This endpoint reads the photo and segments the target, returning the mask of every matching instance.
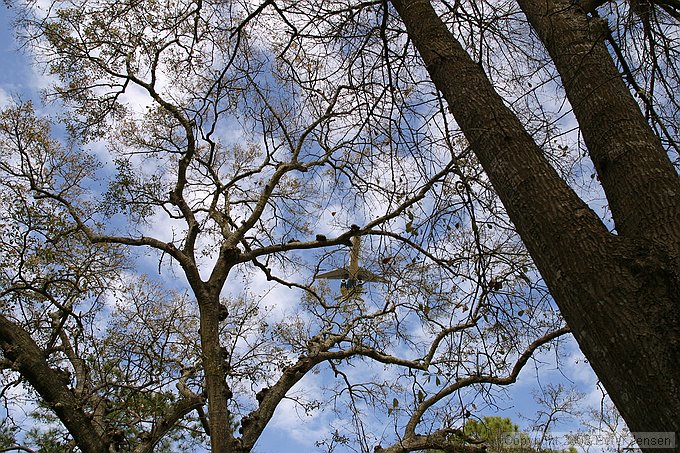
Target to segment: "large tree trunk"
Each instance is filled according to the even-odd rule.
[[[209,279],[204,282],[201,277],[195,262],[193,246],[190,242],[195,241],[195,235],[193,240],[187,240],[188,245],[182,250],[183,256],[190,257],[180,263],[196,298],[199,310],[199,330],[202,365],[205,383],[204,391],[208,400],[208,426],[212,453],[231,453],[240,450],[240,442],[234,437],[232,420],[227,405],[231,392],[226,382],[225,357],[220,342],[220,295],[230,270],[234,262],[239,250],[222,243],[220,254]]]
[[[640,338],[635,348],[628,353],[637,358],[641,375],[637,376],[644,388],[642,394],[633,383],[616,385],[617,370],[603,364],[606,355],[592,364],[632,431],[669,431],[678,429],[677,415],[680,411],[680,346],[678,258],[680,254],[680,182],[671,162],[658,139],[651,130],[625,84],[604,44],[608,25],[599,19],[588,18],[581,8],[566,0],[518,0],[519,4],[546,47],[560,75],[589,152],[605,191],[619,235],[632,240],[635,246],[623,259],[639,261],[635,270],[639,288],[625,299],[633,330],[628,333]],[[670,424],[662,421],[663,408],[668,408],[665,418]],[[619,312],[612,311],[612,318],[620,317]]]
[[[494,89],[481,68],[475,64],[438,16],[428,0],[392,0],[425,64],[434,83],[446,98],[449,108],[474,150],[586,356],[633,431],[677,431],[680,423],[676,415],[680,413],[680,284],[676,247],[662,248],[648,239],[655,233],[641,234],[637,237],[617,236],[608,232],[600,220],[554,171],[539,148]],[[678,186],[668,175],[659,151],[655,137],[644,134],[637,137],[645,143],[632,144],[646,190],[659,190],[656,176],[664,175],[663,191]],[[661,236],[672,244],[678,244],[677,225],[668,225],[674,221],[660,206],[678,205],[667,193],[640,215],[648,219],[629,219],[625,224],[630,232],[658,226]],[[634,196],[625,186],[626,180],[638,177],[619,150],[605,155],[605,164],[598,163],[598,170],[611,171],[607,176],[624,196]],[[633,173],[620,175],[619,164]],[[640,208],[637,199],[628,210]],[[620,121],[619,115],[609,121]]]
[[[567,95],[579,124],[585,142],[607,197],[619,235],[664,242],[664,248],[678,253],[680,246],[680,185],[677,174],[660,141],[652,131],[619,73],[604,43],[608,30],[606,23],[601,18],[588,18],[581,8],[565,0],[518,0],[519,4],[546,47],[561,77]]]
[[[227,404],[229,390],[226,383],[224,366],[225,360],[220,344],[219,337],[219,293],[212,295],[207,295],[198,300],[200,315],[200,332],[202,359],[202,363],[205,376],[205,389],[208,399],[208,411],[211,445],[211,451],[215,453],[230,453],[236,451]]]

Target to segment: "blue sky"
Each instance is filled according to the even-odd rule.
[[[30,63],[26,56],[17,51],[17,44],[13,37],[11,26],[11,14],[7,7],[3,4],[0,8],[0,60],[2,63],[2,67],[0,71],[0,87],[4,90],[0,95],[7,95],[13,92],[21,92],[26,93],[31,91],[31,87],[25,82],[33,77],[31,75]]]
[[[522,372],[518,382],[507,389],[508,400],[499,403],[501,410],[477,415],[500,415],[508,417],[525,428],[529,422],[520,415],[530,418],[534,416],[536,408],[531,393],[541,385],[552,383],[563,383],[568,386],[572,383],[580,390],[588,395],[585,404],[596,404],[600,397],[600,393],[596,386],[597,380],[589,366],[578,350],[574,340],[570,339],[564,345],[567,356],[561,369],[557,369],[553,356],[549,353],[539,358],[540,362],[530,362]],[[11,12],[3,5],[0,10],[0,60],[2,64],[0,71],[0,103],[5,102],[9,96],[17,95],[25,99],[38,99],[38,87],[41,82],[41,76],[32,68],[29,56],[20,52],[11,32]],[[318,420],[302,415],[298,419],[294,410],[287,408],[279,410],[255,450],[263,452],[280,452],[313,451],[315,438],[311,437],[318,427],[330,420],[327,414],[320,414]],[[320,378],[310,376],[301,382],[301,387],[320,384],[317,380],[323,378],[323,372]],[[555,426],[554,431],[568,431],[575,426],[571,423],[563,426]]]

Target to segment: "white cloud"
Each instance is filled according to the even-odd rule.
[[[9,106],[12,102],[12,98],[1,86],[0,89],[0,109],[3,109]]]
[[[317,409],[305,412],[300,405],[288,397],[282,401],[277,408],[275,413],[267,428],[270,433],[263,440],[283,434],[285,438],[291,439],[300,445],[306,447],[304,451],[312,451],[315,442],[327,436],[331,431],[331,426],[335,417],[333,413],[322,406]],[[323,392],[321,374],[309,373],[288,392],[288,396],[300,396],[307,400],[322,400]]]

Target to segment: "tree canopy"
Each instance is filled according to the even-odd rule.
[[[18,99],[0,113],[0,189],[3,235],[0,274],[0,340],[3,393],[21,384],[52,431],[42,441],[85,452],[162,451],[208,447],[217,452],[251,452],[278,408],[290,403],[307,414],[329,406],[337,413],[331,437],[317,440],[320,447],[397,452],[429,450],[482,452],[482,446],[461,441],[477,412],[496,404],[495,388],[511,385],[535,353],[553,347],[571,330],[632,429],[676,431],[679,394],[678,276],[680,196],[678,185],[676,48],[678,7],[674,2],[611,2],[465,1],[320,2],[312,1],[60,1],[16,5],[18,35],[53,82],[43,95],[59,107],[59,118],[47,116],[31,102]],[[322,277],[361,265],[349,288]],[[318,372],[324,388],[305,392]]]

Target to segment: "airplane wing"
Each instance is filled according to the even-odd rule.
[[[387,283],[387,280],[380,276],[364,268],[360,267],[357,272],[356,278],[365,282],[374,282]],[[344,268],[340,268],[316,275],[318,279],[344,279],[346,280],[350,278],[350,275],[348,270]]]
[[[349,274],[348,270],[343,268],[339,268],[317,275],[317,278],[322,279],[349,279]]]
[[[357,274],[357,279],[361,280],[365,282],[372,282],[387,283],[388,281],[384,278],[364,268],[359,267]]]

